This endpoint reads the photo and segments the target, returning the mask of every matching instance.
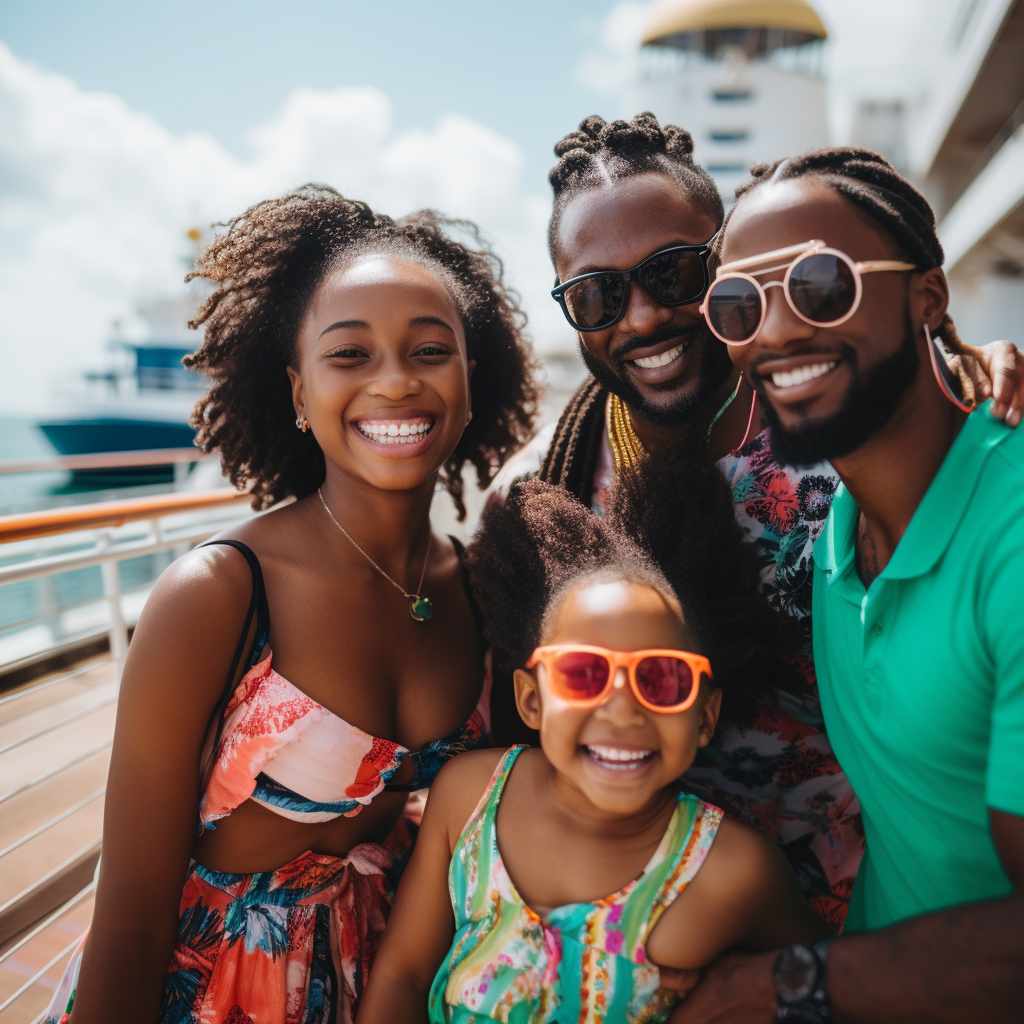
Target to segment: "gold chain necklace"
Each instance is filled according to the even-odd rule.
[[[616,472],[636,465],[645,454],[645,450],[633,426],[626,406],[619,396],[609,392],[605,413],[607,434]]]
[[[432,616],[432,603],[429,598],[421,594],[422,587],[429,555],[431,536],[429,532],[426,554],[416,593],[408,593],[379,566],[358,544],[341,525],[330,510],[322,494],[322,490],[318,487],[318,494],[325,510],[332,521],[350,542],[370,563],[379,572],[410,601],[409,608],[410,615],[414,620],[421,622],[429,620]]]
[[[646,453],[645,449],[634,428],[626,405],[618,395],[609,392],[605,413],[607,434],[616,472],[622,468],[635,466]],[[741,376],[735,388],[713,417],[705,435],[706,444],[710,443],[711,434],[715,425],[737,397],[742,381]]]

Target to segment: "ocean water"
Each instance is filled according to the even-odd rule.
[[[0,666],[50,646],[66,638],[104,625],[107,616],[100,567],[89,567],[34,580],[0,586]],[[74,479],[68,471],[0,475],[0,516],[36,511],[49,508],[165,492],[174,488],[170,483],[122,487],[91,487]],[[29,418],[0,417],[0,460],[37,459],[58,454],[40,430]],[[150,586],[173,559],[173,552],[163,552],[119,562],[122,591],[126,593],[125,605],[128,612],[143,600]],[[11,558],[0,545],[0,566],[22,560],[24,554]]]
[[[105,485],[90,486],[66,471],[50,472],[0,474],[0,516],[41,510],[48,508],[164,492],[173,489],[170,483],[112,487]],[[32,419],[22,417],[0,417],[0,461],[54,457],[59,455]]]

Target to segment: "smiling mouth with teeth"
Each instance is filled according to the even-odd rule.
[[[654,750],[645,750],[627,749],[598,745],[588,745],[583,748],[591,759],[603,768],[625,772],[638,770],[654,758]]]
[[[769,377],[776,388],[789,388],[822,376],[831,371],[838,363],[837,359],[816,364],[810,364],[788,371],[772,373]]]
[[[364,436],[376,443],[384,445],[409,444],[416,443],[424,439],[434,426],[434,422],[422,420],[396,421],[372,421],[358,422],[354,425]]]
[[[634,359],[632,361],[637,367],[646,368],[657,368],[669,364],[681,355],[685,347],[685,344],[680,344],[660,354],[648,357]]]

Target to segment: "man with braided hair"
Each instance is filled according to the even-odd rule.
[[[933,212],[924,197],[877,154],[841,147],[754,168],[718,240],[719,269],[703,306],[707,322],[764,402],[774,448],[786,461],[805,465],[829,458],[842,482],[814,551],[814,650],[824,718],[836,754],[860,800],[867,841],[842,939],[753,956],[735,954],[714,965],[673,1018],[674,1024],[766,1024],[770,1021],[1020,1022],[1024,1007],[1024,434],[1016,433],[965,396],[936,353],[936,337],[955,350],[963,348],[947,310],[949,294]]]
[[[618,467],[646,454],[656,457],[689,433],[703,436],[710,456],[733,487],[736,515],[764,557],[763,584],[772,604],[809,626],[811,550],[826,517],[838,479],[827,464],[797,471],[775,456],[752,392],[698,312],[706,283],[709,245],[722,223],[722,203],[714,182],[693,160],[690,133],[671,125],[662,127],[651,113],[608,124],[597,115],[587,118],[555,147],[559,161],[549,176],[555,197],[548,242],[560,285],[554,290],[568,318],[579,331],[580,352],[591,374],[574,395],[554,428],[543,432],[500,473],[494,492],[501,494],[515,478],[536,473],[600,510]],[[781,693],[750,729],[722,720],[714,744],[685,780],[690,790],[765,829],[778,839],[796,869],[810,903],[836,927],[842,924],[864,843],[858,805],[825,736],[808,644],[805,685],[800,691]],[[995,411],[1015,424],[1024,408],[1024,362],[1009,343],[995,343],[978,353],[981,368],[997,383]],[[495,724],[500,741],[522,738],[508,688],[495,687],[496,714],[507,697],[508,709]],[[979,393],[992,393],[985,373],[979,374]],[[504,736],[497,723],[502,717],[509,725]]]

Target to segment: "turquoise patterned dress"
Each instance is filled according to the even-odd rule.
[[[661,915],[692,879],[703,862],[719,826],[723,812],[683,792],[660,845],[641,875],[615,894],[591,903],[564,905],[542,919],[524,903],[507,874],[497,847],[495,820],[503,786],[523,746],[507,750],[458,841],[449,867],[449,888],[457,927],[453,944],[431,987],[429,1006],[431,1024],[480,1024],[494,1020],[518,1024],[627,1022],[633,1024],[664,1021],[674,1005],[674,994],[659,992],[659,969],[646,958],[645,941]]]

